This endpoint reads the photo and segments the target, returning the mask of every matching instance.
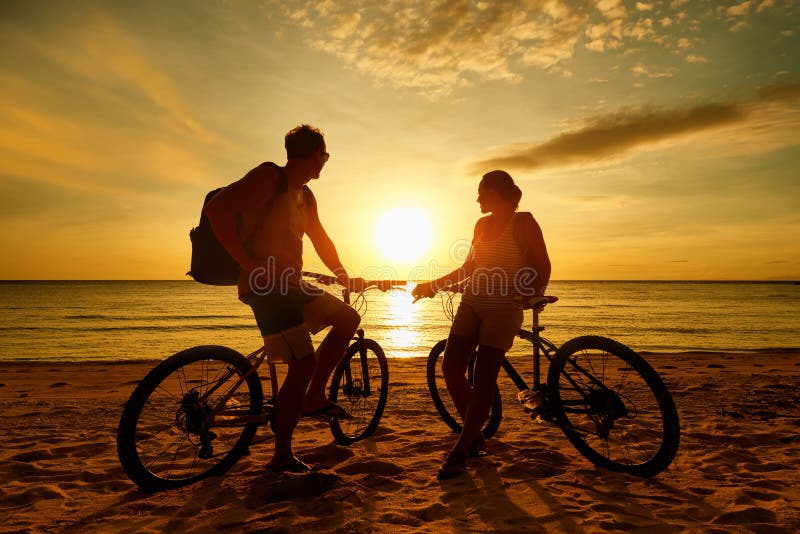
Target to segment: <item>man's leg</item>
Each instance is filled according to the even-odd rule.
[[[307,413],[320,408],[329,403],[325,390],[329,377],[343,356],[346,349],[353,337],[360,323],[360,317],[356,311],[349,306],[343,305],[326,320],[333,327],[318,348],[317,353],[316,363],[303,405],[303,410]]]
[[[298,422],[304,397],[313,372],[315,363],[312,353],[303,358],[291,360],[288,364],[288,371],[279,391],[276,401],[276,406],[274,430],[276,435],[274,453],[272,460],[268,465],[277,468],[294,460],[292,445],[293,432]]]

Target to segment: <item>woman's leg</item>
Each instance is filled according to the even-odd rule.
[[[464,418],[463,428],[459,439],[454,447],[454,451],[463,452],[465,456],[469,448],[478,438],[482,427],[488,417],[494,398],[498,375],[506,352],[499,349],[483,345],[478,346],[478,352],[474,375],[474,382]]]
[[[467,368],[470,356],[477,345],[477,341],[473,338],[459,335],[451,334],[448,338],[443,358],[442,369],[448,391],[462,420],[466,414],[471,388],[466,375]]]
[[[482,439],[480,432],[489,414],[494,398],[498,374],[505,354],[503,350],[487,346],[479,345],[474,375],[474,381],[463,419],[463,428],[458,440],[450,452],[444,465],[437,476],[441,479],[451,478],[464,472],[466,468],[466,461],[471,448]]]

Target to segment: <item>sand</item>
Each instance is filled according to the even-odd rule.
[[[800,354],[703,354],[647,355],[673,392],[682,422],[681,448],[671,467],[650,481],[596,468],[576,452],[556,426],[534,424],[518,406],[505,402],[505,417],[496,438],[489,442],[489,457],[471,460],[468,474],[452,481],[437,481],[434,475],[455,436],[440,422],[426,390],[423,359],[390,360],[392,385],[386,413],[375,436],[346,448],[335,444],[326,423],[303,421],[295,438],[297,454],[319,468],[307,475],[265,473],[263,467],[272,450],[271,440],[258,445],[228,473],[179,490],[150,495],[141,491],[127,479],[118,462],[115,447],[116,427],[125,399],[154,362],[115,364],[24,363],[0,365],[0,531],[19,532],[306,532],[594,532],[603,531],[800,532]],[[511,384],[504,378],[500,386],[510,394]]]

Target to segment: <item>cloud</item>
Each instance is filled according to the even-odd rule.
[[[748,0],[731,5],[693,11],[693,20],[683,9],[692,4],[686,0],[674,0],[667,6],[645,0],[626,2],[622,0],[522,0],[518,2],[496,2],[464,0],[387,0],[380,2],[355,1],[266,0],[271,9],[270,29],[280,35],[286,35],[287,26],[299,30],[305,43],[318,50],[334,56],[350,67],[369,76],[379,84],[408,89],[433,97],[450,95],[454,90],[487,80],[518,84],[531,68],[568,76],[573,71],[576,49],[581,47],[598,54],[627,50],[648,43],[685,49],[697,44],[697,39],[679,38],[679,31],[699,32],[706,23],[727,23],[731,31],[738,32],[746,27],[745,16],[772,5],[773,0]]]
[[[669,69],[665,71],[654,71],[650,68],[640,63],[638,63],[632,67],[631,70],[637,78],[638,77],[645,76],[649,78],[672,78],[675,72],[674,69]]]
[[[444,0],[432,3],[424,0],[394,1],[367,4],[351,0],[338,2],[273,2],[275,8],[282,11],[287,20],[305,29],[306,42],[317,49],[336,56],[357,70],[396,87],[412,88],[431,95],[449,94],[454,88],[471,85],[476,80],[500,80],[512,83],[519,82],[526,67],[533,67],[557,73],[565,73],[564,63],[572,58],[587,16],[581,9],[561,0],[527,0],[517,3],[467,2],[463,0]]]
[[[731,17],[736,16],[741,16],[748,15],[750,11],[750,5],[753,3],[749,0],[744,1],[739,4],[730,7],[726,10],[726,14]]]
[[[757,9],[757,13],[761,13],[767,9],[775,6],[775,1],[773,0],[764,0],[764,1],[760,3]]]
[[[66,190],[76,190],[96,194],[148,194],[154,186],[171,187],[181,184],[207,183],[215,179],[207,155],[210,147],[236,153],[236,147],[200,122],[186,97],[148,49],[142,39],[109,13],[99,9],[77,13],[80,24],[71,19],[68,24],[56,12],[42,17],[41,26],[35,30],[19,27],[6,32],[5,39],[32,68],[20,69],[10,61],[10,68],[0,69],[0,167],[3,176],[50,184]],[[47,33],[48,39],[34,38]]]
[[[92,85],[117,93],[122,89],[135,92],[144,97],[156,109],[158,114],[170,129],[193,137],[202,142],[210,144],[225,144],[225,142],[195,119],[172,80],[144,51],[136,36],[127,30],[116,18],[101,10],[86,13],[86,19],[80,27],[68,26],[54,30],[53,39],[33,39],[27,36],[17,36],[18,41],[73,75],[81,77]]]
[[[748,26],[746,22],[744,21],[739,21],[732,26],[731,26],[729,30],[733,33],[737,33],[737,32],[741,31]]]
[[[684,58],[686,62],[695,64],[702,63],[706,63],[709,61],[703,56],[694,55],[690,54],[691,55],[688,55]]]
[[[546,167],[589,164],[624,155],[636,149],[667,141],[677,141],[699,133],[733,125],[739,125],[759,119],[759,113],[777,105],[795,105],[800,99],[800,82],[761,88],[753,99],[743,102],[729,102],[702,104],[688,109],[664,109],[642,108],[624,109],[612,114],[587,119],[584,126],[575,130],[561,133],[543,142],[515,144],[498,149],[494,155],[474,162],[471,166],[471,172],[480,173],[497,168],[510,168],[528,170]],[[785,127],[797,129],[797,123]]]

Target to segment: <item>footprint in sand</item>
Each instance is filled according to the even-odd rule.
[[[767,524],[776,524],[776,517],[775,513],[767,509],[759,507],[751,507],[744,509],[725,513],[715,518],[712,522],[716,524],[735,525],[742,525],[758,523]]]
[[[260,503],[272,503],[293,500],[310,499],[323,494],[335,487],[341,478],[333,474],[327,473],[311,472],[313,473],[295,475],[287,473],[282,474],[267,483],[259,482],[255,484],[252,493],[248,496],[248,501]]]
[[[403,473],[405,469],[395,464],[376,460],[374,461],[365,461],[352,463],[336,469],[336,472],[345,475],[370,474],[382,475],[388,477],[397,476]]]
[[[765,492],[758,491],[752,490],[744,490],[744,493],[749,497],[755,500],[767,502],[772,502],[777,500],[781,498],[781,495],[777,493]]]
[[[343,462],[352,458],[355,454],[351,449],[333,444],[318,447],[301,455],[303,460],[310,463],[328,466],[332,466]]]
[[[16,454],[8,459],[12,461],[29,463],[37,461],[52,459],[54,456],[52,452],[47,450],[34,450]]]

